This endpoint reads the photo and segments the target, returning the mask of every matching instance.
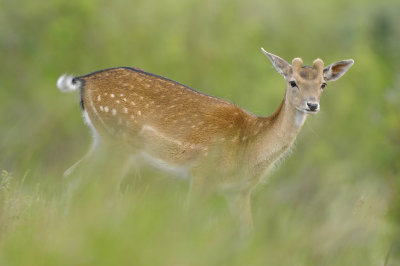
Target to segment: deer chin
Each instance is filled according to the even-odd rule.
[[[313,111],[309,109],[305,108],[297,107],[295,108],[300,112],[304,113],[305,114],[316,114],[318,113],[320,109],[319,108]]]

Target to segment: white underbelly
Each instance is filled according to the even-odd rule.
[[[176,176],[177,177],[185,179],[190,177],[190,165],[174,165],[167,162],[148,153],[142,151],[139,155],[140,159],[147,163],[156,168],[172,174]]]

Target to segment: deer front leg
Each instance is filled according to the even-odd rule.
[[[235,192],[227,194],[226,197],[231,213],[236,220],[237,218],[238,226],[239,224],[241,234],[246,235],[250,235],[253,231],[253,223],[251,209],[251,193],[249,190],[244,192]]]
[[[203,175],[196,173],[191,172],[191,176],[190,183],[186,198],[185,204],[185,208],[189,208],[193,206],[193,204],[199,204],[203,202],[207,197],[210,193],[210,190],[208,186],[207,178]]]

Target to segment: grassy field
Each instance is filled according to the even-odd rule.
[[[209,0],[115,1],[57,1],[0,0],[0,113],[0,265],[10,266],[19,265],[399,265],[400,261],[400,52],[399,4],[393,1],[359,0],[295,1],[285,0],[213,1]],[[261,47],[290,61],[294,57],[302,57],[306,65],[319,56],[327,64],[352,57],[356,63],[342,79],[329,85],[322,97],[320,114],[309,118],[299,136],[293,153],[254,194],[252,199],[256,233],[251,238],[241,238],[235,229],[235,222],[230,216],[223,198],[217,195],[190,209],[184,207],[189,183],[147,166],[129,173],[117,190],[118,181],[112,173],[112,168],[102,167],[108,158],[100,153],[97,162],[69,178],[63,178],[62,173],[86,152],[91,142],[90,130],[82,123],[77,94],[61,94],[56,87],[56,80],[63,73],[86,74],[100,69],[119,66],[135,66],[178,81],[202,92],[229,100],[258,115],[268,115],[277,108],[284,94],[284,82],[261,51]]]

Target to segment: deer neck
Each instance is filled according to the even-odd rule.
[[[287,94],[285,94],[283,101],[272,116],[259,118],[259,121],[262,125],[260,132],[254,139],[252,149],[256,151],[253,155],[255,156],[254,160],[256,168],[265,168],[272,164],[283,156],[288,151],[289,151],[301,129],[308,115],[299,111],[287,100]]]
[[[275,141],[278,143],[283,142],[287,142],[292,143],[295,139],[300,131],[307,117],[307,114],[296,109],[287,99],[287,93],[285,96],[280,106],[269,120],[270,120],[269,124],[264,131],[268,136],[271,135],[271,137],[276,137]],[[271,131],[271,134],[268,134],[268,131]]]

